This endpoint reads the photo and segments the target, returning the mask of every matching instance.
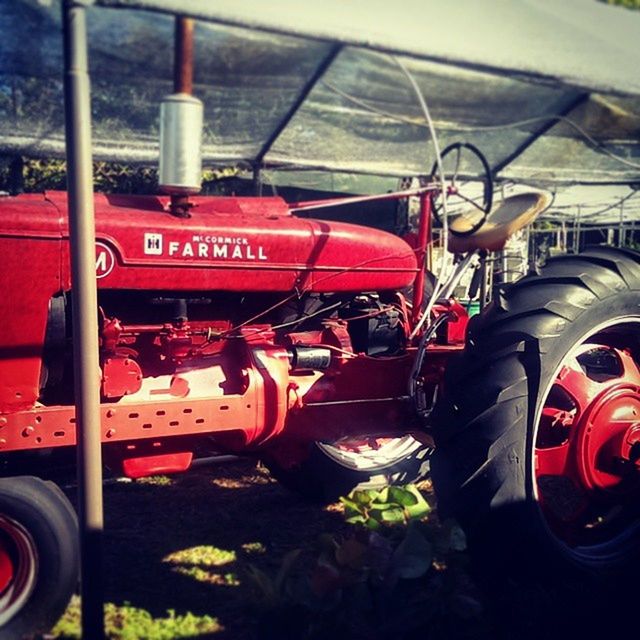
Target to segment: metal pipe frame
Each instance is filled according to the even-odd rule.
[[[95,269],[95,230],[91,138],[91,116],[86,24],[86,9],[82,4],[73,0],[64,0],[62,7],[65,70],[64,75],[65,118],[68,188],[68,205],[72,283],[75,397],[76,409],[80,534],[81,583],[81,601],[83,637],[98,640],[104,638],[102,559],[103,510],[100,404],[100,373],[98,347],[97,291]]]

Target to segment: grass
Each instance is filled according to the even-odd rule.
[[[276,572],[283,556],[294,547],[305,546],[312,549],[321,532],[334,531],[343,525],[339,506],[324,509],[309,504],[280,487],[265,470],[249,460],[170,477],[164,476],[106,484],[104,491],[105,519],[104,559],[105,626],[109,640],[162,640],[166,638],[214,638],[218,640],[244,640],[254,637],[260,614],[251,608],[250,586],[245,579],[248,568],[253,565],[268,574]],[[76,595],[59,622],[42,640],[80,638],[80,618],[79,599]],[[67,491],[73,502],[76,494],[73,488]]]
[[[113,483],[105,486],[104,592],[106,629],[108,640],[160,640],[178,638],[225,640],[306,640],[294,624],[301,613],[289,606],[268,616],[256,605],[254,575],[274,577],[295,550],[303,550],[296,562],[307,568],[317,561],[319,540],[326,534],[348,531],[339,503],[322,508],[308,503],[279,486],[266,471],[248,460],[217,467],[202,468],[185,475]],[[430,582],[409,585],[393,615],[406,616],[407,624],[398,626],[393,640],[524,640],[579,637],[583,640],[617,635],[602,632],[627,615],[619,611],[620,600],[613,598],[611,606],[598,602],[580,585],[575,585],[571,600],[540,587],[506,584],[499,595],[482,594],[478,601],[469,601],[464,593],[476,593],[459,587],[469,578],[463,564],[459,567],[435,566]],[[372,612],[356,608],[358,633],[354,633],[354,621],[349,619],[348,632],[320,636],[338,640],[388,640],[388,635],[376,633]],[[76,595],[58,624],[45,636],[34,640],[80,639],[80,602]],[[335,610],[328,608],[319,619],[335,616]],[[74,501],[74,489],[67,491]],[[334,620],[337,630],[342,622]]]
[[[222,628],[218,620],[206,615],[199,616],[189,613],[179,615],[173,610],[168,610],[165,617],[153,617],[149,612],[126,603],[119,605],[110,602],[105,604],[105,628],[107,636],[114,640],[170,640],[174,638],[191,638],[207,636],[219,632]],[[80,616],[80,599],[75,595],[67,610],[52,632],[51,636],[56,638],[81,639]]]

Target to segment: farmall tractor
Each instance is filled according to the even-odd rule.
[[[289,204],[278,197],[204,197],[188,195],[188,184],[161,178],[166,196],[96,195],[96,275],[98,288],[102,437],[104,462],[111,472],[133,478],[188,470],[194,458],[212,451],[256,455],[288,486],[315,499],[332,500],[356,486],[413,481],[431,472],[442,516],[454,515],[465,529],[472,552],[520,571],[526,559],[534,567],[562,567],[605,576],[629,568],[639,548],[640,424],[640,256],[603,246],[553,259],[515,283],[495,288],[492,301],[472,320],[453,294],[463,274],[532,220],[546,205],[539,193],[517,194],[493,206],[490,174],[484,175],[480,196],[463,211],[445,202],[463,194],[458,168],[462,154],[472,154],[486,167],[478,150],[459,143],[442,154],[455,168],[437,172],[421,186],[379,198],[420,201],[419,225],[411,241],[379,230],[306,217],[327,202]],[[69,263],[68,198],[63,192],[3,197],[0,201],[0,306],[0,588],[0,636],[13,639],[53,624],[77,586],[77,517],[67,498],[46,474],[76,444],[71,313],[74,301]],[[447,276],[425,272],[434,214],[456,268]],[[164,110],[168,122],[194,99],[173,96]]]

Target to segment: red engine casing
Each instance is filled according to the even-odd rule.
[[[279,198],[194,198],[190,218],[182,219],[168,214],[168,197],[100,195],[95,196],[96,238],[96,268],[99,288],[184,291],[195,290],[303,292],[367,291],[404,288],[411,283],[416,273],[415,253],[399,238],[377,230],[348,224],[296,218],[290,214],[285,201]],[[4,308],[0,316],[0,413],[32,406],[36,400],[49,299],[57,292],[71,289],[67,221],[67,200],[65,192],[49,192],[43,195],[24,195],[0,200],[0,242],[4,264],[0,277]]]
[[[317,406],[331,399],[404,396],[411,358],[405,355],[386,365],[361,353],[346,357],[352,349],[345,322],[325,323],[321,331],[297,334],[283,342],[335,349],[336,359],[329,372],[293,372],[287,347],[260,319],[234,326],[230,319],[233,310],[211,306],[211,317],[200,317],[194,322],[167,323],[158,312],[158,321],[125,325],[106,308],[102,317],[101,340],[103,442],[125,442],[135,460],[138,438],[162,450],[162,438],[225,431],[242,433],[242,446],[282,432],[289,413],[305,405],[305,395]],[[277,302],[313,294],[342,295],[400,290],[411,285],[417,272],[416,254],[402,239],[374,228],[295,217],[281,198],[193,197],[190,218],[180,218],[170,214],[168,197],[95,195],[96,269],[99,298],[112,292],[160,292],[178,297],[184,292],[230,292],[272,296]],[[42,401],[41,393],[50,372],[42,363],[51,323],[51,307],[71,290],[66,193],[53,192],[0,199],[0,246],[4,260],[0,281],[3,293],[0,317],[0,452],[75,444],[74,402],[52,405]],[[375,379],[362,384],[367,370],[378,372]],[[210,339],[221,330],[225,339]]]

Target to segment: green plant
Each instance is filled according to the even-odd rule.
[[[465,537],[454,521],[439,522],[427,499],[414,484],[400,487],[388,487],[381,490],[357,490],[340,499],[347,528],[339,534],[321,534],[316,549],[309,554],[300,548],[286,555],[274,578],[252,566],[247,573],[253,588],[253,602],[260,611],[263,628],[269,629],[268,638],[297,637],[312,640],[328,637],[373,640],[400,639],[431,625],[444,629],[449,629],[443,620],[474,621],[482,614],[482,606],[464,566]]]
[[[605,2],[606,4],[617,5],[630,9],[640,10],[640,0],[600,0],[601,2]]]
[[[415,485],[385,487],[381,491],[373,490],[354,490],[346,497],[341,497],[340,501],[344,505],[346,522],[353,524],[360,524],[370,529],[374,530],[386,525],[408,524],[412,519],[419,519],[430,513],[431,507]]]

